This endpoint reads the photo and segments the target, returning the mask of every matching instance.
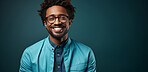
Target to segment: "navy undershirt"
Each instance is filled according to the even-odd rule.
[[[66,72],[65,69],[64,63],[63,60],[63,55],[64,57],[63,51],[63,47],[66,45],[67,41],[67,40],[63,43],[60,45],[59,46],[54,43],[49,39],[50,44],[55,48],[54,53],[54,67],[53,72]]]

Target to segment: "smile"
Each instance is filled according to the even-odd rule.
[[[55,31],[61,31],[63,29],[61,28],[54,28]]]
[[[54,32],[59,33],[63,32],[63,28],[59,27],[54,27],[56,28],[52,28]]]

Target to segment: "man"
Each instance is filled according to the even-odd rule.
[[[20,66],[19,72],[73,72],[71,71],[80,72],[96,72],[96,63],[94,55],[92,49],[87,46],[74,40],[73,40],[69,37],[68,36],[68,31],[71,25],[71,23],[74,17],[74,12],[75,12],[74,8],[68,0],[46,0],[42,3],[41,4],[41,10],[39,10],[42,21],[47,30],[49,34],[50,35],[46,38],[40,41],[25,49],[25,50],[22,56]]]

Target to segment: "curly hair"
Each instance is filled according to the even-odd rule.
[[[50,7],[54,6],[55,5],[61,6],[65,8],[69,16],[69,20],[72,19],[73,20],[74,19],[75,7],[72,6],[70,2],[72,0],[43,0],[45,1],[40,4],[41,8],[41,10],[38,10],[40,16],[43,23],[43,27],[44,25],[44,21],[46,21],[46,10]]]

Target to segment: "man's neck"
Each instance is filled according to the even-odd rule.
[[[49,37],[51,41],[57,45],[60,45],[65,42],[68,38],[68,34],[67,34],[63,37],[59,39],[57,39],[53,37],[49,34]]]

